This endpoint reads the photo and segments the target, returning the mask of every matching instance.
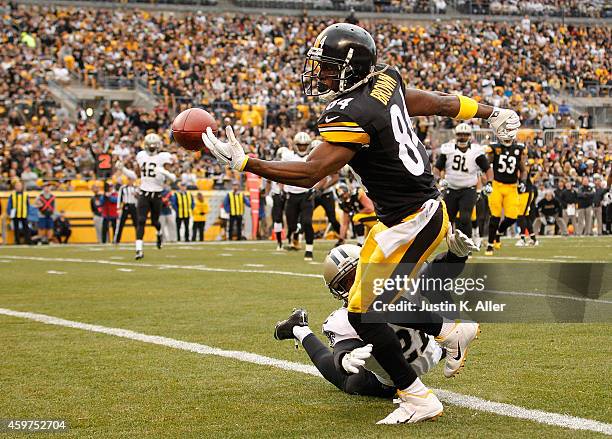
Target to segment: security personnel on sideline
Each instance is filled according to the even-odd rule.
[[[198,193],[196,197],[195,204],[193,211],[193,224],[192,241],[197,241],[199,236],[199,241],[204,241],[204,233],[206,221],[206,215],[209,211],[209,207],[207,202],[202,193]]]
[[[245,204],[250,208],[250,199],[241,192],[239,190],[240,186],[238,182],[234,181],[232,185],[232,191],[226,195],[224,202],[224,210],[229,213],[229,228],[227,236],[230,241],[233,237],[235,231],[236,240],[242,240],[242,224],[245,208]]]
[[[179,190],[174,193],[171,200],[176,216],[177,240],[180,241],[181,224],[184,226],[184,241],[189,242],[189,225],[194,206],[194,201],[191,193],[186,190],[186,185],[182,182],[178,184]]]
[[[27,218],[29,206],[28,194],[24,191],[22,182],[15,182],[15,191],[9,196],[7,209],[9,216],[12,220],[15,239],[15,244],[30,243],[31,241]]]

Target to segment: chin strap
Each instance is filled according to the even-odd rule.
[[[319,96],[319,98],[323,103],[327,103],[336,98],[342,95],[350,92],[354,90],[362,85],[366,83],[372,78],[386,71],[389,67],[389,65],[385,65],[385,67],[378,71],[373,71],[365,77],[346,90],[335,92],[330,90],[330,91],[324,94]]]

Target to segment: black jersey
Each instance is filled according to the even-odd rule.
[[[405,105],[404,87],[400,74],[396,69],[386,66],[376,66],[379,71],[384,70],[367,83],[329,103],[318,120],[318,129],[323,139],[331,143],[353,148],[357,151],[349,164],[359,178],[368,196],[373,201],[378,218],[387,226],[395,225],[405,217],[415,212],[428,200],[438,196],[426,149],[418,139]]]
[[[494,156],[492,162],[493,164],[494,180],[501,183],[512,184],[517,182],[519,178],[520,163],[525,147],[525,145],[521,143],[513,143],[512,145],[508,146],[498,143],[492,143],[487,151]]]
[[[348,200],[340,199],[338,202],[339,208],[346,213],[353,215],[360,212],[364,207],[359,199],[360,195],[359,191],[353,191],[350,196]]]

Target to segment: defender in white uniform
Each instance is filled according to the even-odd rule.
[[[323,333],[328,337],[331,350],[316,337],[308,326],[308,313],[302,309],[295,310],[289,318],[276,324],[274,336],[277,340],[292,339],[300,342],[317,368],[324,378],[346,393],[382,397],[392,397],[396,390],[389,376],[371,355],[372,345],[365,345],[349,322],[346,304],[348,293],[354,281],[357,264],[361,247],[350,244],[344,244],[332,249],[324,261],[324,279],[331,293],[335,298],[344,301],[344,306],[331,313],[323,324]],[[433,368],[446,354],[434,338],[422,332],[390,324],[400,341],[404,355],[417,375],[422,376]],[[435,271],[430,268],[441,262],[441,266],[455,265],[456,276],[467,259],[468,252],[475,247],[472,241],[458,230],[447,241],[450,251],[437,256],[433,263],[424,265],[419,274],[425,276],[430,275]]]
[[[481,172],[486,174],[487,183],[483,190],[485,194],[491,193],[491,181],[493,177],[493,172],[489,165],[483,146],[471,142],[472,127],[465,123],[461,123],[455,129],[456,139],[442,145],[440,149],[440,154],[435,165],[436,172],[440,177],[440,187],[447,190],[444,197],[450,221],[458,221],[456,227],[469,237],[472,236],[471,218],[473,210],[476,204],[477,196],[476,186]]]
[[[138,171],[140,175],[140,183],[137,201],[137,210],[138,222],[136,234],[136,260],[142,259],[144,255],[143,250],[143,240],[147,216],[151,211],[151,222],[157,231],[157,247],[162,248],[162,233],[159,218],[162,205],[161,195],[165,180],[176,181],[176,176],[165,168],[172,163],[172,155],[167,152],[158,152],[163,144],[161,137],[153,132],[145,136],[144,143],[144,149],[136,155],[137,165],[137,173],[124,167],[123,162],[117,162],[116,168],[120,170],[130,178],[136,179]]]
[[[297,250],[295,235],[298,229],[298,221],[301,226],[301,229],[305,236],[306,245],[305,250],[304,259],[310,262],[313,258],[313,254],[314,232],[312,224],[312,217],[314,209],[314,190],[296,186],[284,185],[284,190],[287,195],[287,199],[285,208],[288,230],[287,237],[289,241],[289,249]],[[300,161],[305,162],[310,151],[311,139],[307,133],[303,132],[298,132],[294,137],[293,141],[294,145],[294,151],[287,150],[282,154],[281,161]]]

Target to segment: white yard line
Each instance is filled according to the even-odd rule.
[[[186,265],[154,264],[139,262],[109,261],[105,259],[95,260],[76,258],[52,258],[46,257],[24,256],[4,255],[0,254],[0,260],[27,260],[47,262],[85,263],[118,266],[141,267],[168,269],[174,269],[191,270],[211,272],[228,272],[273,274],[297,277],[305,277],[322,279],[322,275],[307,273],[299,273],[286,271],[268,270],[232,269],[218,268],[208,267],[200,265],[194,266]]]
[[[218,356],[255,364],[308,374],[314,376],[321,376],[314,366],[272,358],[249,352],[226,350],[197,343],[187,342],[166,337],[149,335],[119,328],[108,327],[67,320],[42,314],[23,312],[0,308],[0,315],[8,316],[31,320],[46,324],[71,328],[114,336],[201,354]],[[471,409],[509,417],[528,420],[544,424],[576,430],[585,430],[612,435],[612,424],[583,418],[525,408],[519,406],[491,401],[440,389],[434,389],[437,395],[447,403]]]

